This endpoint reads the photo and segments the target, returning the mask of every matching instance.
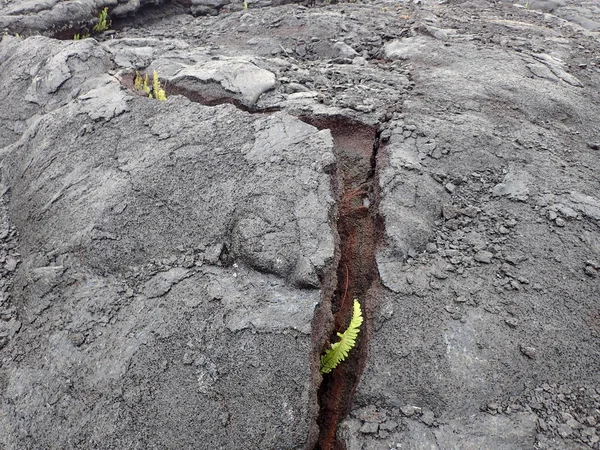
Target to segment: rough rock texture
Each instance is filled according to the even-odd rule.
[[[2,184],[8,224],[18,231],[18,267],[7,256],[5,269],[14,274],[14,289],[6,293],[16,314],[7,316],[3,339],[1,440],[3,448],[183,448],[205,443],[209,448],[293,448],[307,441],[315,417],[314,394],[310,374],[312,361],[311,324],[315,305],[321,300],[319,290],[297,290],[290,286],[319,287],[318,277],[333,257],[333,234],[327,218],[332,205],[328,172],[332,165],[331,136],[284,113],[254,117],[231,106],[206,107],[175,97],[164,104],[127,92],[114,77],[105,74],[112,68],[107,54],[96,41],[62,42],[39,38],[4,38],[3,49],[7,54],[0,81],[16,108],[6,111],[4,121],[21,124],[24,115],[38,113],[21,137],[3,149]]]
[[[512,4],[495,1],[385,2],[263,8],[273,2],[249,2],[249,8],[221,1],[153,2],[82,1],[15,2],[0,2],[0,28],[11,34],[52,36],[89,28],[101,6],[109,6],[115,29],[77,42],[38,37],[4,36],[0,44],[0,86],[4,94],[0,118],[0,447],[9,449],[69,448],[183,448],[314,449],[318,429],[337,425],[318,421],[318,356],[331,330],[331,320],[312,319],[316,309],[328,307],[344,237],[338,233],[340,173],[353,170],[352,160],[335,161],[335,142],[373,152],[371,182],[361,205],[382,218],[376,260],[379,279],[370,287],[361,346],[368,348],[350,412],[336,433],[348,450],[393,448],[472,449],[599,449],[600,434],[600,193],[600,10],[595,2],[540,0]],[[319,130],[307,124],[359,123],[378,129],[375,145],[343,141],[344,130]],[[166,84],[167,102],[152,101],[133,89],[134,72],[152,74],[155,69]]]

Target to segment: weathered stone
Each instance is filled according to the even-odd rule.
[[[487,264],[490,264],[493,257],[493,254],[488,251],[482,250],[478,252],[473,257],[475,261]]]

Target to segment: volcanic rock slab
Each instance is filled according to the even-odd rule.
[[[183,448],[314,449],[317,435],[333,435],[349,450],[390,448],[477,449],[597,449],[600,441],[600,201],[598,171],[600,160],[600,13],[596,2],[548,0],[512,3],[482,0],[354,3],[266,8],[271,2],[234,3],[203,1],[173,3],[101,1],[7,2],[0,4],[0,28],[7,34],[0,43],[0,195],[0,446],[10,449],[65,448]],[[361,267],[360,252],[345,261],[340,254],[344,242],[355,249],[367,242],[376,263],[367,280],[351,279],[350,290],[359,285],[366,319],[356,350],[340,371],[341,384],[318,376],[318,355],[335,335],[329,296],[354,298],[357,292],[344,292],[344,266]],[[135,72],[151,76],[156,69],[170,98],[159,103],[132,89]],[[104,5],[114,19],[114,29],[74,43],[35,35],[66,37],[91,26]],[[318,386],[341,387],[336,396],[349,412],[326,404],[342,424],[320,420]],[[339,224],[345,201],[373,222]],[[343,173],[363,175],[344,198]]]
[[[2,183],[10,224],[17,229],[20,264],[16,268],[12,298],[22,324],[2,351],[2,447],[7,448],[181,448],[201,444],[213,448],[231,448],[242,440],[248,448],[292,448],[307,440],[315,418],[314,389],[311,383],[311,324],[315,307],[320,301],[318,278],[333,256],[333,235],[327,219],[332,203],[329,174],[333,160],[331,136],[284,113],[254,117],[231,106],[205,107],[176,96],[162,103],[130,93],[108,74],[110,62],[95,41],[62,43],[42,38],[4,40],[3,49],[7,54],[0,82],[15,106],[3,120],[22,123],[24,114],[38,113],[20,139],[3,148]],[[52,93],[52,102],[42,102]],[[292,286],[314,287],[300,290]]]

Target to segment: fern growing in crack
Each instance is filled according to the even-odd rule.
[[[165,91],[162,88],[159,80],[157,71],[155,70],[153,74],[153,91],[155,100],[164,101],[167,99]]]
[[[98,16],[98,20],[96,24],[94,25],[93,30],[95,32],[100,33],[105,31],[109,29],[112,22],[108,16],[108,7],[104,7],[100,12]]]
[[[344,333],[337,333],[340,340],[332,345],[321,358],[320,371],[321,374],[329,373],[338,366],[340,362],[344,361],[348,355],[348,352],[354,347],[363,319],[360,303],[355,298],[353,306],[353,315],[349,326]]]
[[[164,90],[161,86],[157,71],[155,69],[153,76],[152,87],[150,86],[149,81],[149,76],[146,74],[144,78],[136,71],[136,75],[134,79],[134,89],[137,91],[142,91],[149,96],[147,98],[155,99],[160,101],[164,101],[167,99],[166,94]]]

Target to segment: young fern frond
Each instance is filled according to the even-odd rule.
[[[165,91],[162,88],[159,80],[157,71],[155,70],[153,74],[153,87],[154,97],[155,99],[160,101],[164,101],[167,99]]]
[[[146,74],[144,79],[143,82],[142,89],[145,93],[149,95],[149,98],[152,98],[151,92],[151,88],[149,86],[148,81],[149,83],[149,78],[147,74]]]
[[[164,90],[161,86],[157,71],[154,71],[153,75],[152,88],[149,84],[149,76],[146,74],[144,78],[137,71],[134,80],[134,89],[137,91],[142,91],[149,96],[148,98],[164,101],[168,98]]]
[[[143,87],[143,79],[140,75],[139,72],[136,71],[136,75],[134,79],[134,89],[137,91],[141,91]]]
[[[98,22],[94,25],[93,30],[95,32],[100,33],[109,29],[111,24],[111,22],[108,16],[108,7],[106,7],[102,10],[101,10],[98,16]]]
[[[337,367],[339,363],[345,360],[348,355],[348,352],[354,347],[363,319],[360,303],[355,298],[353,306],[353,315],[349,326],[343,334],[338,332],[337,334],[340,339],[339,341],[331,345],[330,349],[326,350],[325,354],[321,358],[320,374],[330,373],[333,369]]]

